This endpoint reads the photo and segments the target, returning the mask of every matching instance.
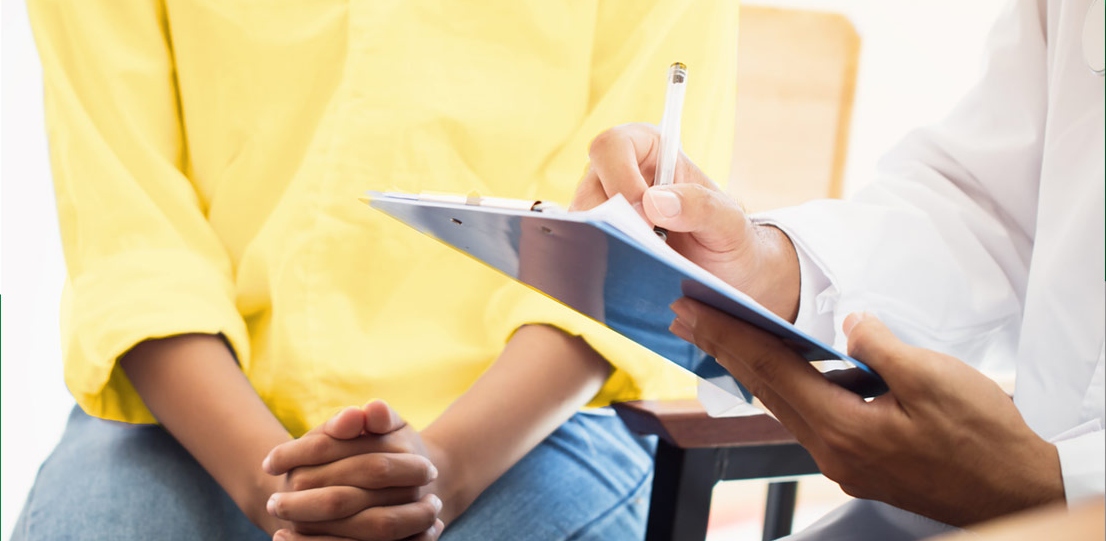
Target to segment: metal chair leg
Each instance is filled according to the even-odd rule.
[[[762,537],[763,541],[771,541],[785,536],[791,533],[797,493],[797,481],[792,481],[770,483],[768,487],[763,533]]]
[[[718,455],[714,449],[680,449],[660,439],[657,448],[652,493],[645,541],[660,541],[705,539],[713,488],[718,480]]]

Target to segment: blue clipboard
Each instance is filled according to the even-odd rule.
[[[777,337],[808,361],[841,360],[852,364],[855,368],[825,372],[828,378],[866,398],[887,391],[881,379],[869,367],[810,336],[667,247],[620,195],[587,212],[565,212],[539,202],[466,196],[428,195],[369,192],[364,199],[370,206],[593,319],[749,403],[752,395],[709,355],[667,331],[674,316],[668,306],[681,297],[690,297],[731,315]]]

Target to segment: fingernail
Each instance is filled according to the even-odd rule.
[[[670,191],[658,189],[649,190],[655,208],[659,211],[662,216],[670,218],[674,217],[680,214],[681,210],[681,202],[679,196]]]
[[[266,473],[270,473],[271,475],[270,464],[270,457],[267,455],[264,459],[262,464],[262,468]]]
[[[288,538],[287,533],[283,530],[278,530],[273,537],[273,541],[286,541]]]
[[[437,468],[431,463],[428,470],[428,475],[430,480],[435,480],[438,476],[439,473]]]
[[[267,510],[270,514],[275,516],[277,512],[277,507],[279,498],[277,494],[273,494],[267,502],[266,507]]]
[[[681,298],[674,302],[669,308],[677,315],[677,319],[681,321],[689,330],[694,328],[696,326],[697,318],[694,310],[685,299]]]
[[[435,495],[431,494],[430,497],[430,502],[435,509],[436,512],[440,512],[443,506],[443,503],[441,499]]]
[[[865,319],[869,315],[865,312],[855,312],[848,315],[845,319],[842,326],[843,332],[845,333],[846,337],[850,335],[853,329],[859,323]]]

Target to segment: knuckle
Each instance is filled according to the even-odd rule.
[[[595,157],[616,143],[622,136],[620,132],[623,128],[620,126],[603,131],[594,138],[589,146],[589,157]]]
[[[327,517],[337,517],[342,514],[345,499],[339,494],[333,491],[329,491],[320,496],[319,500],[316,504],[321,513]]]
[[[392,460],[388,457],[377,454],[371,456],[366,465],[366,473],[373,479],[387,478],[391,476],[395,468]]]
[[[407,454],[416,452],[415,446],[409,439],[393,433],[381,438],[382,450],[386,452],[399,453]]]
[[[754,378],[750,378],[746,377],[742,383],[747,389],[754,396],[762,400],[769,392],[768,386],[764,384],[761,380]]]
[[[848,431],[838,426],[831,426],[822,430],[820,436],[825,446],[831,450],[835,454],[840,455],[849,452],[854,444],[854,439]]]
[[[762,378],[767,381],[772,381],[778,377],[781,369],[780,360],[773,355],[767,350],[762,350],[748,356],[747,363],[752,370]]]
[[[368,521],[372,531],[377,533],[380,537],[387,538],[395,538],[401,525],[400,518],[392,509],[382,508],[378,508],[376,513],[373,514]]]
[[[331,438],[327,437],[309,437],[305,442],[305,451],[312,456],[318,456],[327,453],[330,447]]]
[[[293,491],[301,491],[313,488],[316,488],[317,484],[312,475],[308,472],[300,470],[294,470],[288,474],[288,484]]]

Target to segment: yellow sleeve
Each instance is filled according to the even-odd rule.
[[[662,113],[667,67],[676,60],[687,64],[689,73],[682,128],[683,151],[720,185],[728,178],[734,129],[738,8],[736,0],[700,2],[692,0],[662,0],[648,3],[635,0],[604,0],[600,4],[594,36],[590,109],[576,133],[550,163],[540,198],[568,202],[583,172],[591,139],[606,129],[625,122],[659,122]],[[611,362],[615,370],[590,405],[601,406],[613,402],[640,399],[690,398],[695,396],[695,377],[598,323],[514,282],[501,289],[490,301],[486,322],[495,336],[505,337],[524,324],[549,324],[583,337],[593,348]]]
[[[43,69],[47,125],[63,247],[68,273],[62,308],[62,345],[66,383],[79,405],[91,415],[130,422],[155,422],[117,363],[119,357],[144,339],[187,333],[224,334],[245,368],[249,357],[246,327],[235,307],[232,265],[222,244],[207,222],[203,203],[186,174],[187,146],[184,139],[166,14],[159,2],[103,0],[58,1],[31,0],[29,10]]]

